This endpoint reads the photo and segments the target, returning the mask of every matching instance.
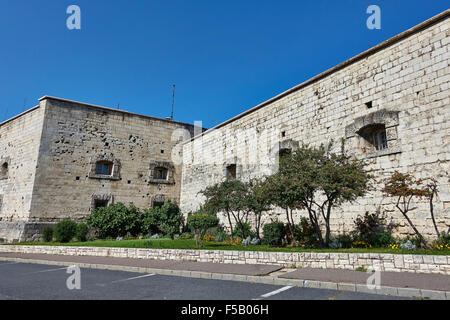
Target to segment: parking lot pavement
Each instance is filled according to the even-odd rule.
[[[0,261],[0,299],[5,300],[23,299],[28,300],[144,300],[284,300],[327,300],[356,299],[361,300],[402,299],[397,297],[331,290],[280,286],[255,283],[182,277],[93,269],[80,269],[80,289],[69,289],[67,285],[68,280],[73,285],[75,281],[70,280],[75,274],[67,272],[67,267]]]

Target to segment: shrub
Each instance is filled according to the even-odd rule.
[[[377,234],[381,232],[383,228],[383,223],[377,213],[371,214],[367,211],[363,217],[359,216],[355,219],[354,223],[355,223],[354,237],[356,240],[366,242],[374,246],[377,238]]]
[[[338,249],[342,248],[342,244],[340,243],[339,239],[336,238],[332,240],[330,244],[330,248],[333,249]]]
[[[339,235],[337,238],[338,239],[340,244],[341,244],[341,248],[350,248],[352,247],[353,239],[350,235],[344,233],[344,234]]]
[[[162,233],[160,226],[162,222],[162,213],[161,208],[157,207],[155,208],[143,210],[141,218],[142,220],[142,225],[141,226],[142,232],[149,234],[155,234]]]
[[[246,222],[242,222],[244,223],[237,223],[235,228],[233,232],[234,237],[239,237],[243,239],[244,239],[250,236],[252,238],[256,237],[255,232],[252,231],[251,228],[250,224]]]
[[[43,241],[46,242],[52,242],[53,240],[53,236],[54,230],[53,232],[53,227],[47,226],[45,228],[44,226],[42,233]]]
[[[402,244],[403,244],[410,242],[417,250],[417,248],[421,248],[423,244],[423,242],[421,238],[417,236],[408,236],[402,240],[401,243]],[[407,246],[409,246],[408,244]],[[400,246],[401,248],[401,245]]]
[[[281,246],[283,245],[283,241],[286,235],[286,230],[284,224],[280,222],[272,222],[274,223],[269,223],[264,225],[263,230],[263,237],[262,242],[267,245],[272,246]]]
[[[172,239],[174,239],[175,234],[179,234],[183,224],[184,218],[179,207],[178,206],[175,201],[170,200],[166,200],[164,204],[160,209],[161,213],[161,218],[160,222],[159,227],[164,234]]]
[[[141,223],[141,213],[131,202],[128,208],[122,203],[115,204],[112,204],[107,207],[100,207],[94,210],[94,211],[87,219],[87,225],[91,228],[95,228],[97,236],[101,239],[110,238],[115,238],[126,235],[129,231],[132,235],[136,235],[140,233]]]
[[[302,217],[300,222],[298,225],[294,225],[293,227],[293,231],[295,240],[299,242],[299,245],[309,248],[317,247],[319,244],[315,230],[313,225],[311,224],[309,220],[304,217]]]
[[[54,231],[54,236],[56,241],[59,242],[64,243],[68,242],[72,240],[76,234],[77,228],[77,223],[73,221],[69,220],[65,220],[60,222],[55,226]]]
[[[180,236],[181,239],[192,239],[192,237],[191,233],[189,233],[185,232],[187,233],[182,233]]]
[[[76,228],[76,232],[75,236],[78,241],[83,242],[87,241],[87,235],[89,231],[89,228],[86,223],[78,223]]]
[[[229,239],[230,237],[227,233],[221,230],[222,231],[217,231],[215,234],[215,241],[218,242],[223,242]]]
[[[395,243],[395,240],[393,236],[388,232],[381,232],[377,234],[375,238],[374,245],[376,247],[388,247],[390,244]]]
[[[441,245],[450,245],[450,231],[449,233],[443,232],[442,232],[438,240],[438,243]]]
[[[201,241],[204,237],[208,229],[215,227],[219,224],[219,219],[214,215],[203,213],[198,213],[188,217],[187,223],[190,227],[195,233],[196,243],[197,247],[201,246]]]
[[[407,240],[407,241],[401,244],[400,243],[400,248],[404,250],[416,250],[417,248],[418,247],[414,244],[413,244],[411,240]]]

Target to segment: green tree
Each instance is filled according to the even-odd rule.
[[[174,239],[175,234],[179,233],[184,219],[179,207],[174,200],[166,200],[160,210],[161,213],[159,229],[169,236]]]
[[[203,207],[204,211],[216,214],[220,212],[224,212],[229,223],[231,237],[233,237],[234,231],[233,229],[232,216],[235,221],[237,228],[242,227],[245,220],[246,211],[244,210],[244,198],[247,192],[247,186],[242,182],[233,178],[229,178],[221,182],[205,188],[205,189],[199,192],[204,195],[206,199]],[[245,233],[244,227],[241,232]]]
[[[141,214],[138,208],[136,208],[131,202],[128,207],[121,203],[115,203],[117,204],[112,204],[107,207],[100,207],[94,210],[94,211],[86,220],[87,225],[91,228],[95,228],[97,236],[101,239],[112,237],[124,236],[128,233],[135,235],[139,234],[141,230]]]
[[[307,210],[310,220],[316,231],[321,247],[328,247],[330,242],[330,224],[332,209],[338,207],[346,202],[353,202],[359,197],[364,196],[370,188],[370,183],[373,177],[364,169],[365,164],[362,160],[353,159],[342,152],[338,154],[329,152],[323,145],[317,148],[303,145],[301,147],[284,156],[280,162],[279,172],[274,175],[274,180],[280,190],[273,204],[288,208],[287,215],[290,219],[289,225],[292,229],[292,212],[295,208]],[[322,220],[325,226],[325,237],[323,237],[320,225]],[[278,198],[285,194],[283,199]]]
[[[299,199],[301,195],[298,186],[294,184],[294,181],[290,175],[284,174],[279,171],[271,176],[269,176],[265,179],[263,189],[267,195],[267,199],[270,204],[284,209],[286,216],[287,225],[286,232],[287,240],[290,244],[294,239],[294,223],[293,212],[297,209],[303,208]]]
[[[256,235],[257,239],[261,239],[260,235],[261,221],[263,213],[268,211],[271,207],[271,200],[267,193],[267,185],[265,180],[253,179],[246,183],[246,188],[247,192],[243,198],[243,210],[247,211],[247,215],[254,214],[254,220]]]
[[[437,191],[437,184],[433,183],[426,187],[420,187],[423,181],[422,179],[416,179],[410,174],[405,174],[395,171],[385,182],[383,190],[384,194],[388,196],[397,198],[396,206],[402,214],[416,234],[424,246],[427,246],[426,240],[418,230],[412,221],[409,216],[409,212],[416,209],[415,207],[411,207],[411,200],[415,197],[421,198],[424,197],[429,197],[431,214],[434,222],[433,208],[432,204],[433,198]],[[435,224],[436,231],[439,237],[436,225]]]
[[[212,228],[217,227],[219,223],[219,219],[215,215],[199,212],[188,217],[187,222],[190,228],[194,231],[195,234],[196,244],[198,248],[202,245],[202,241],[208,229]]]

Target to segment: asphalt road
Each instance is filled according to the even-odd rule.
[[[67,273],[67,267],[0,261],[0,300],[125,300],[267,300],[398,300],[404,298],[351,292],[319,289],[290,287],[242,282],[191,278],[170,276],[143,274],[127,272],[93,269],[80,269],[80,289],[69,289],[67,285],[68,278],[72,277],[69,283],[76,286],[73,273]]]

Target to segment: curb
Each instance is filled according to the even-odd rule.
[[[231,274],[226,274],[194,271],[161,269],[114,265],[110,265],[68,262],[15,258],[0,257],[0,261],[6,261],[24,263],[63,266],[77,266],[81,268],[100,269],[104,270],[121,271],[140,273],[152,273],[161,275],[187,277],[194,278],[245,282],[287,286],[293,286],[303,288],[310,288],[334,290],[356,292],[373,294],[394,296],[412,298],[419,298],[437,300],[450,300],[450,292],[425,289],[380,286],[371,290],[365,284],[344,283],[340,283],[311,280],[291,279],[282,278],[267,276],[251,276]]]

